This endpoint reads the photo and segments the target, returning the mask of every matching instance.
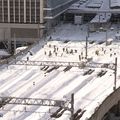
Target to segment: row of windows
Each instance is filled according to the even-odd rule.
[[[30,0],[26,0],[26,8],[24,11],[24,0],[20,0],[20,2],[19,4],[19,0],[10,0],[9,6],[10,5],[8,9],[8,0],[4,0],[2,4],[2,0],[0,0],[0,22],[9,22],[13,23],[13,22],[17,23],[21,22],[19,23],[25,23],[23,22],[30,23],[39,23],[40,21],[40,0],[36,0],[36,2],[35,4],[35,0],[31,0],[31,3]],[[23,15],[25,14],[26,16]],[[9,19],[11,20],[8,20]]]
[[[46,16],[51,17],[49,16],[55,17],[53,16],[58,16],[59,14],[63,12],[72,4],[76,1],[78,0],[71,0],[73,1],[67,0],[48,0],[48,8],[49,6],[55,8],[51,10],[49,10],[47,11],[46,9]],[[54,1],[54,4],[51,2]]]

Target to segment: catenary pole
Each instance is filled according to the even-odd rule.
[[[116,84],[117,80],[116,82],[117,74],[117,58],[115,58],[115,63],[114,76],[114,87],[113,88],[115,92],[116,89]]]
[[[88,54],[88,36],[86,36],[86,41],[85,52],[86,52],[85,57],[87,60]]]
[[[73,118],[74,112],[74,93],[72,93],[71,98],[71,119],[69,120],[74,120],[74,116]]]

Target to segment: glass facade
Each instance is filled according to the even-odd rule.
[[[0,0],[0,22],[3,23],[1,22],[8,23],[39,23],[40,21],[40,0]]]
[[[54,18],[58,16],[66,10],[67,10],[68,7],[75,2],[79,0],[46,0],[47,2],[46,1],[47,5],[45,6],[49,9],[46,9],[47,13],[46,17],[49,18]]]
[[[1,24],[1,26],[2,30],[4,34],[4,28],[6,29],[8,29],[8,32],[5,36],[9,38],[9,37],[14,38],[14,35],[16,35],[16,38],[31,38],[29,37],[37,38],[43,35],[47,30],[47,29],[49,30],[50,28],[58,23],[60,19],[61,18],[56,16],[58,16],[64,12],[70,5],[79,0],[0,0],[0,23],[11,23],[9,24]],[[3,39],[5,39],[4,38],[0,38]],[[16,24],[11,24],[14,23]],[[46,18],[48,19],[45,19]],[[7,28],[6,27],[7,25]],[[1,37],[1,34],[0,36]]]
[[[40,23],[41,17],[39,16],[44,16],[49,18],[50,17],[54,18],[58,16],[62,13],[73,3],[79,0],[0,0],[0,22],[7,23],[36,23],[34,24]],[[45,8],[47,9],[44,9],[44,12],[43,11],[43,9],[41,9],[41,3],[43,2],[44,6],[43,4],[42,8]],[[43,14],[45,15],[42,15]]]

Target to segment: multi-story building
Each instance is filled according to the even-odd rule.
[[[36,40],[42,36],[43,35],[43,31],[47,28],[47,29],[56,24],[60,18],[60,16],[72,3],[78,1],[76,0],[0,0],[0,40],[4,40],[9,41],[15,39],[18,41],[24,40],[29,42],[32,41]]]
[[[43,1],[45,0],[0,0],[0,40],[12,40],[15,36],[16,40],[24,40],[24,39],[29,41],[33,41],[33,37],[34,39],[34,40],[39,37],[40,37],[42,28],[44,28],[43,21]]]

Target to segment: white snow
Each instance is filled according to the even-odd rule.
[[[84,13],[89,12],[95,12],[93,13],[101,12],[105,12],[105,11],[109,13],[113,11],[114,12],[115,11],[119,12],[120,8],[120,0],[86,0],[86,1],[81,3],[81,1],[80,3],[81,0],[79,2],[77,2],[70,6],[69,9],[70,11],[75,10],[80,10],[80,14],[82,11],[83,13],[86,12]]]
[[[24,46],[22,47],[18,47],[16,50],[16,54],[23,50],[27,48],[29,46]]]
[[[90,69],[94,70],[93,73],[86,75],[83,74],[91,68],[89,66],[82,69],[77,67],[73,67],[68,71],[64,72],[65,67],[59,67],[58,69],[54,70],[47,74],[47,70],[41,70],[42,66],[31,66],[9,65],[8,68],[0,69],[0,96],[10,96],[26,98],[26,97],[31,98],[37,98],[61,100],[70,100],[71,94],[74,93],[75,95],[75,112],[79,109],[86,110],[80,120],[84,120],[89,117],[93,114],[95,109],[102,103],[107,96],[113,92],[114,82],[114,77],[113,70],[105,68],[100,68],[97,66]],[[87,33],[87,24],[85,25],[78,26],[70,24],[64,24],[55,28],[55,33],[51,34],[52,40],[47,42],[46,41],[42,41],[30,50],[33,54],[28,53],[20,59],[26,60],[28,56],[30,61],[55,61],[78,62],[85,61],[85,41]],[[115,38],[116,28],[112,31],[108,30],[108,38],[113,39],[112,44],[108,46],[105,45],[105,43],[101,44],[98,44],[100,40],[105,41],[105,32],[100,32],[90,33],[88,41],[97,40],[92,44],[88,44],[88,57],[93,58],[91,62],[92,64],[97,63],[114,63],[116,56],[118,59],[118,66],[120,66],[120,51],[119,53],[120,46],[120,42],[115,42]],[[38,106],[33,106],[11,105],[7,104],[2,108],[0,108],[0,113],[4,115],[0,119],[1,120],[12,120],[10,119],[19,120],[39,120],[37,119],[46,120],[51,119],[50,116],[53,112],[55,112],[57,108],[52,107]],[[55,120],[69,120],[70,116],[70,112],[66,111],[61,117]],[[118,67],[117,79],[117,87],[120,87],[120,80],[118,79],[120,75],[120,68]],[[102,70],[107,70],[106,74],[101,77],[98,76],[98,73]],[[49,57],[49,51],[53,54]],[[79,54],[82,57],[79,60]],[[73,49],[73,53],[69,52]],[[52,66],[47,69],[53,68]],[[95,52],[98,51],[98,54]],[[114,28],[117,26],[113,26]]]
[[[89,3],[87,3],[86,7],[91,8],[100,8],[103,2],[104,1],[98,0],[91,0],[93,1],[89,1]]]
[[[111,0],[111,8],[119,7],[120,9],[120,1],[118,0]]]

